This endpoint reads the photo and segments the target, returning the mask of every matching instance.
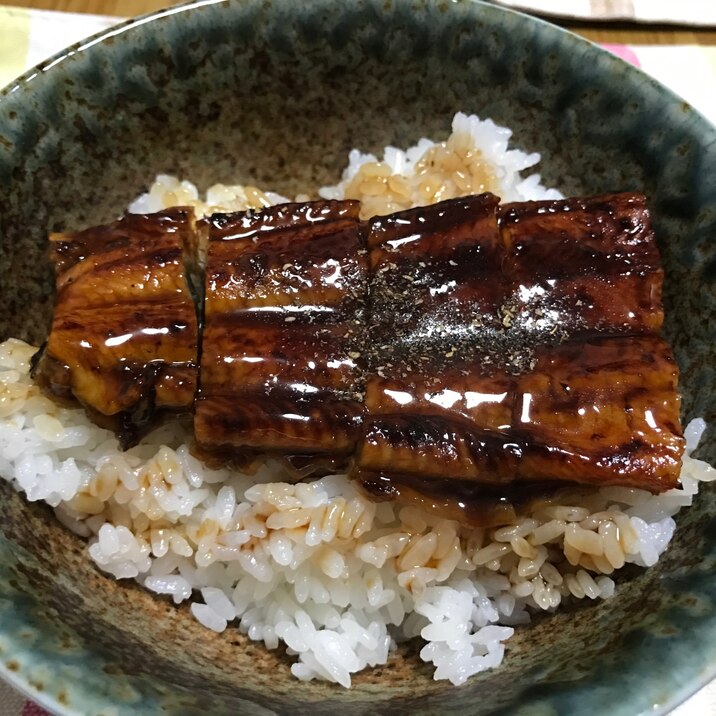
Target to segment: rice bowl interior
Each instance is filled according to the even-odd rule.
[[[292,118],[286,127],[281,130],[289,136],[298,136],[304,138],[295,147],[292,139],[291,146],[291,167],[297,171],[277,171],[277,162],[274,151],[269,148],[270,142],[269,136],[252,120],[250,115],[242,115],[235,107],[230,111],[226,109],[227,115],[221,115],[218,125],[214,125],[213,129],[221,128],[227,130],[226,142],[228,146],[238,137],[235,129],[231,135],[229,115],[245,117],[238,134],[254,133],[258,138],[256,143],[248,151],[248,155],[237,172],[227,171],[229,162],[220,159],[209,175],[205,166],[201,168],[201,162],[196,160],[188,161],[187,157],[193,156],[194,149],[188,151],[192,141],[197,141],[205,147],[210,146],[215,139],[204,135],[204,130],[200,130],[198,139],[191,140],[187,134],[185,139],[181,139],[181,130],[179,130],[179,140],[174,139],[175,146],[171,147],[169,142],[161,139],[160,124],[153,125],[151,119],[149,128],[145,129],[151,137],[150,143],[153,148],[150,160],[141,162],[136,168],[113,168],[110,172],[111,177],[103,179],[104,187],[93,187],[91,182],[84,183],[82,191],[86,201],[80,202],[68,201],[73,192],[60,187],[60,196],[56,201],[49,198],[51,189],[55,190],[57,183],[53,178],[59,176],[60,168],[64,167],[63,171],[74,166],[78,156],[69,149],[66,154],[56,159],[59,163],[55,165],[48,165],[54,168],[40,172],[30,184],[20,176],[15,189],[15,198],[5,204],[11,208],[7,215],[6,223],[7,227],[4,240],[4,246],[10,245],[6,243],[14,238],[17,249],[13,251],[13,256],[22,256],[22,265],[29,268],[35,261],[34,257],[41,256],[41,236],[43,232],[43,227],[38,225],[46,222],[51,228],[58,225],[67,227],[85,225],[93,221],[103,220],[109,218],[129,202],[132,197],[147,179],[162,171],[169,170],[178,175],[193,178],[198,175],[198,183],[204,187],[229,177],[231,181],[237,181],[243,184],[252,184],[276,190],[285,195],[294,195],[308,186],[312,187],[325,186],[335,182],[338,175],[338,170],[348,149],[354,146],[371,150],[376,153],[382,146],[390,143],[408,146],[422,136],[432,136],[436,137],[445,136],[445,128],[449,123],[449,116],[456,110],[461,108],[471,111],[476,111],[483,116],[493,116],[504,124],[514,127],[516,135],[519,139],[519,145],[529,149],[537,149],[543,156],[545,169],[549,176],[549,185],[558,186],[565,192],[578,192],[587,189],[591,191],[598,191],[603,189],[628,186],[630,188],[643,188],[651,191],[654,197],[655,214],[659,219],[660,225],[666,244],[665,258],[667,265],[667,269],[672,268],[670,276],[672,280],[668,298],[671,306],[666,309],[671,321],[669,329],[672,335],[677,337],[676,345],[682,365],[685,369],[683,381],[687,388],[686,415],[690,417],[702,415],[708,419],[709,415],[705,397],[700,397],[693,392],[692,384],[698,384],[700,372],[699,362],[695,357],[699,349],[690,348],[684,336],[695,336],[695,331],[706,330],[702,323],[700,326],[677,326],[679,312],[686,307],[689,299],[680,297],[679,292],[674,286],[674,282],[685,275],[686,268],[674,263],[673,258],[675,250],[668,246],[669,241],[675,241],[674,236],[683,235],[680,230],[675,230],[675,221],[687,221],[682,217],[676,219],[674,214],[670,214],[668,201],[663,195],[665,189],[663,184],[655,185],[652,180],[647,176],[649,172],[639,164],[641,147],[632,148],[634,152],[626,155],[628,160],[619,164],[618,160],[626,150],[621,145],[618,149],[604,148],[603,142],[597,131],[581,125],[574,116],[566,117],[564,125],[559,125],[561,130],[560,142],[558,144],[548,130],[556,120],[550,118],[538,121],[534,128],[530,128],[530,123],[526,115],[521,115],[521,110],[515,110],[514,118],[510,116],[512,110],[508,109],[508,104],[491,98],[486,88],[495,82],[484,81],[491,75],[486,69],[487,74],[479,81],[484,82],[481,89],[478,81],[472,106],[468,106],[462,101],[455,100],[449,107],[443,102],[424,99],[426,112],[423,116],[411,120],[412,125],[404,120],[398,120],[390,128],[369,126],[370,121],[366,114],[366,126],[362,128],[360,134],[353,129],[348,134],[343,127],[342,133],[332,122],[330,118],[325,121],[323,128],[326,132],[322,136],[324,142],[330,147],[330,151],[334,153],[325,164],[316,163],[316,137],[309,124],[302,119]],[[17,282],[3,283],[3,287],[8,286],[7,303],[7,314],[3,337],[14,335],[37,342],[42,338],[42,329],[33,327],[33,320],[36,327],[42,323],[42,307],[47,288],[47,282],[38,281],[35,273],[28,271],[28,276],[33,276],[20,292]],[[7,511],[5,523],[6,527],[6,535],[10,535],[31,549],[33,553],[39,555],[46,565],[51,563],[56,558],[49,555],[64,551],[69,538],[64,536],[57,539],[53,536],[55,547],[50,547],[50,542],[42,542],[43,535],[47,535],[48,539],[53,528],[46,526],[47,515],[35,518],[37,521],[32,532],[23,524],[22,520],[12,514],[20,515],[25,513],[14,511],[24,509],[19,507],[19,502],[14,498],[8,495],[6,505],[3,509]],[[108,619],[106,609],[110,610],[121,609],[121,605],[126,597],[122,596],[121,592],[103,586],[102,590],[107,589],[106,601],[111,607],[106,605],[88,606],[87,601],[91,599],[84,590],[80,590],[70,581],[65,578],[61,578],[54,597],[55,604],[67,603],[67,598],[71,594],[75,596],[69,598],[69,603],[77,602],[78,594],[86,593],[78,598],[83,606],[79,613],[93,614],[98,625],[111,623],[114,619]],[[208,666],[212,661],[215,665],[219,660],[223,663],[229,659],[229,655],[235,652],[236,648],[226,650],[220,660],[216,658],[216,648],[221,651],[222,647],[216,645],[204,636],[199,636],[182,622],[173,633],[175,637],[181,639],[185,628],[192,634],[190,642],[198,644],[194,654],[182,656],[182,659],[197,660],[203,664],[203,672],[224,685],[219,691],[229,688],[230,679],[217,673],[217,666]],[[645,593],[648,585],[652,585],[647,589],[655,588],[656,573],[651,576],[642,576],[627,582],[614,601],[614,607],[608,607],[604,610],[596,610],[593,617],[584,616],[580,618],[584,624],[594,619],[604,619],[611,609],[617,612],[626,608],[628,604],[637,605]],[[595,171],[587,176],[583,167],[579,176],[569,169],[570,164],[569,157],[577,156],[583,144],[600,147],[600,152],[607,155],[610,159],[603,172]],[[118,132],[120,136],[109,134],[96,135],[93,145],[96,149],[100,158],[107,143],[118,141],[125,131],[137,131],[131,128],[134,120],[130,116],[125,119],[127,125],[123,127],[116,127],[112,132]],[[366,96],[375,96],[375,86],[372,80],[365,77],[371,73],[353,67],[350,74],[341,76],[348,81],[355,81],[357,85],[365,89],[373,90],[373,94],[366,92]],[[281,65],[281,53],[272,56],[274,62],[279,63],[274,67],[269,67],[269,71],[277,76],[287,73],[300,85],[300,71],[289,72],[286,58]],[[577,627],[565,624],[565,618],[558,619],[550,626],[539,625],[531,634],[546,634],[547,631],[562,630],[563,634]],[[426,670],[418,670],[418,674],[421,680],[416,693],[421,694],[430,694],[434,696],[439,692],[431,691],[433,687],[430,681],[430,672]],[[221,611],[226,605],[216,593],[208,592],[204,597],[204,602],[207,607],[212,600],[215,606],[210,607],[212,613],[221,615]],[[688,543],[699,544],[698,540],[694,537],[696,530],[694,518],[688,517],[685,522],[683,539]],[[496,27],[503,27],[501,24],[506,16],[494,10],[481,10],[481,17],[483,22],[492,22],[497,23]],[[148,628],[147,635],[152,630],[146,626],[147,622],[141,616],[135,626],[128,627],[135,638],[151,648],[147,643],[147,636],[143,636],[136,633]],[[36,575],[31,578],[38,584],[47,578],[42,576],[49,574],[46,570],[35,566],[19,573],[24,575],[25,584],[29,575]],[[367,680],[356,679],[356,689],[366,698],[376,698],[375,692],[371,692],[370,677],[366,677]],[[555,678],[549,676],[549,659],[546,654],[546,641],[544,646],[532,648],[543,655],[540,658],[535,654],[527,659],[542,659],[543,669],[548,678]],[[273,694],[280,704],[282,699],[292,699],[293,695],[289,695],[294,687],[290,687],[288,683],[278,687]],[[678,187],[684,185],[683,180],[678,173],[678,169],[671,168],[672,175],[667,175],[663,182],[672,186]],[[245,88],[246,97],[255,93],[260,106],[263,101],[261,92],[263,85],[253,85]],[[122,539],[122,535],[104,533],[106,537],[103,541],[108,550]],[[175,32],[190,32],[185,27],[178,24],[178,18],[171,18],[165,20],[165,27],[172,26]],[[428,61],[428,73],[432,75],[433,80],[439,80],[444,70]],[[76,579],[98,579],[90,576],[92,572],[85,566],[78,566],[76,570],[78,574]],[[131,599],[135,599],[151,612],[152,607],[147,606],[148,601],[141,593],[130,590]],[[334,80],[324,75],[319,75],[319,86],[333,91],[333,84]],[[390,106],[396,108],[396,117],[400,114],[399,110],[406,98],[398,92]],[[21,232],[30,224],[37,244],[21,238]],[[533,638],[527,636],[517,642],[514,648],[516,654],[525,654],[524,645]],[[475,10],[466,6],[458,6],[455,17],[466,18]],[[27,315],[28,320],[19,332],[14,316],[19,315],[18,311]],[[306,694],[305,699],[323,698],[330,693],[319,689]],[[279,673],[286,674],[290,668],[291,659],[279,660]],[[496,678],[492,686],[484,686],[492,693],[495,686],[500,683],[500,679],[508,679],[513,672],[507,671],[501,676]],[[708,185],[704,184],[692,200],[696,202],[704,198],[708,190]],[[248,676],[250,682],[260,693],[262,676]],[[110,198],[106,196],[107,186],[123,186],[121,190]],[[70,548],[68,554],[78,554],[82,549],[81,544],[69,542]],[[674,132],[681,131],[685,132],[689,128],[683,123],[687,120],[673,123]],[[599,56],[604,72],[610,71],[612,61]],[[330,490],[335,490],[335,485],[326,482],[326,499],[330,499],[335,496]],[[649,93],[654,91],[649,87],[641,88],[650,102],[658,100]],[[410,52],[404,52],[400,57],[407,66],[411,66]],[[524,99],[525,93],[529,93],[529,85],[520,85],[522,96],[517,95],[516,99]],[[569,643],[558,640],[556,650],[562,649],[569,650]],[[430,116],[427,111],[428,107],[442,107],[444,111],[438,111]],[[241,651],[245,654],[250,653],[256,659],[256,651],[249,651],[242,641]],[[338,568],[330,562],[335,557],[331,556],[326,558],[326,563],[329,570]],[[396,8],[392,21],[396,23],[395,28],[398,28],[398,17],[401,11]],[[455,697],[450,706],[459,709],[460,699],[464,697]],[[597,642],[605,643],[610,639],[606,634],[596,638]],[[171,650],[164,650],[164,645],[160,645],[160,650],[166,659]],[[692,227],[689,229],[693,235],[698,236],[701,229]],[[379,65],[371,64],[376,60],[369,60],[370,69],[373,73]],[[178,123],[174,124],[175,120],[170,118],[169,123],[172,133]],[[203,25],[199,22],[193,31],[198,33],[202,31]],[[332,26],[327,31],[339,33],[344,31]],[[235,62],[239,64],[245,60],[245,56],[239,55]],[[675,563],[667,561],[665,569],[671,569]],[[689,565],[688,561],[682,560],[681,564],[683,570]],[[402,692],[397,692],[405,699],[408,695],[407,689]],[[595,166],[599,167],[599,161],[591,154],[591,161],[595,161]],[[49,429],[47,425],[40,420],[40,429]],[[681,159],[684,164],[691,160],[687,150],[686,159]],[[307,165],[311,165],[310,178],[306,174]],[[93,207],[91,218],[87,213],[87,207]],[[185,618],[181,616],[176,617],[171,616],[166,618],[170,620]],[[543,86],[542,90],[546,97],[550,97],[549,93]],[[610,91],[606,85],[599,90],[603,92]],[[192,688],[197,688],[198,684],[192,676],[193,681]],[[494,635],[493,640],[500,641],[500,635]],[[75,623],[74,618],[69,616],[69,624]],[[553,38],[554,47],[558,46],[558,40]],[[593,589],[591,583],[585,583],[588,589]],[[437,130],[437,124],[442,124],[442,131]],[[190,164],[194,164],[197,171],[192,171]],[[278,177],[279,181],[271,182],[272,177]],[[649,561],[640,553],[639,559]],[[89,157],[88,162],[100,161]],[[504,22],[523,22],[511,19]],[[209,10],[205,10],[204,17],[208,17]],[[441,22],[445,23],[452,22],[443,18]],[[667,140],[662,138],[662,144],[668,144]],[[215,618],[210,615],[206,618],[211,621]],[[386,81],[386,74],[382,73],[382,79]],[[618,631],[611,631],[615,638]],[[95,179],[99,175],[96,171],[93,175]],[[689,340],[698,342],[696,338],[689,338]],[[47,187],[41,190],[37,192],[38,187]],[[109,642],[118,642],[110,637]],[[186,674],[186,669],[177,673]],[[27,146],[27,151],[30,151],[30,142]],[[11,266],[6,260],[5,267]],[[197,11],[197,17],[201,17],[201,13]],[[30,221],[30,217],[35,217],[35,221]],[[308,672],[304,672],[303,676],[309,676]],[[67,190],[70,194],[61,194]],[[398,667],[396,673],[400,673],[400,667]],[[339,698],[334,694],[330,698]],[[472,52],[479,52],[474,47]],[[106,627],[101,627],[103,634]],[[304,38],[301,42],[310,41]],[[326,92],[326,96],[330,96],[330,92]],[[537,112],[538,117],[544,116]],[[405,21],[402,15],[400,21]],[[545,116],[551,116],[548,111]],[[42,217],[38,223],[37,217]],[[262,498],[257,494],[257,500]],[[269,105],[263,104],[264,109]],[[133,153],[140,150],[133,149]],[[375,641],[379,641],[378,634]],[[225,641],[215,643],[229,643]],[[145,41],[151,44],[150,39]],[[265,158],[267,161],[258,161]],[[74,564],[79,565],[81,560]],[[416,688],[413,682],[412,689]],[[137,690],[143,694],[142,689]],[[403,37],[400,42],[405,42]],[[518,71],[516,76],[521,76]],[[352,80],[348,75],[353,75]],[[649,148],[644,146],[644,151]],[[2,474],[7,474],[5,469]],[[24,563],[30,564],[31,560]],[[120,77],[117,81],[123,81]],[[244,690],[243,696],[247,696]],[[214,658],[210,656],[213,652]],[[194,82],[194,78],[189,81]],[[678,191],[674,190],[678,196]],[[28,559],[23,556],[23,560]],[[697,151],[693,149],[688,151]],[[618,176],[621,171],[622,175]],[[216,625],[215,621],[211,622]]]

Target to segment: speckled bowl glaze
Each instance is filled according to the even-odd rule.
[[[347,1],[238,0],[234,2],[197,2],[123,25],[54,58],[8,87],[0,96],[0,334],[41,341],[52,308],[52,277],[45,253],[46,232],[110,219],[160,170],[194,178],[203,186],[216,180],[250,181],[288,194],[334,181],[351,147],[375,150],[389,143],[404,146],[422,136],[445,136],[455,110],[474,112],[515,128],[516,143],[543,153],[544,180],[570,194],[636,189],[649,193],[666,269],[667,334],[673,341],[683,373],[685,417],[701,415],[715,425],[714,339],[716,330],[716,130],[677,98],[631,67],[570,34],[526,17],[475,2]],[[188,613],[129,584],[118,584],[99,573],[84,555],[84,544],[61,528],[48,509],[27,503],[3,482],[0,486],[0,670],[34,698],[62,713],[93,714],[431,714],[612,714],[663,713],[712,675],[716,666],[716,492],[705,490],[694,507],[680,517],[676,540],[657,568],[623,576],[615,599],[537,620],[510,640],[504,666],[459,688],[431,680],[431,670],[417,659],[415,644],[401,649],[386,666],[357,676],[350,692],[328,684],[294,682],[285,653],[268,651],[231,629],[219,636],[196,625]],[[713,430],[700,455],[716,459]]]

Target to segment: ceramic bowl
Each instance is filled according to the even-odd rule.
[[[445,137],[455,110],[477,113],[514,128],[516,144],[541,152],[544,181],[570,194],[640,189],[649,195],[666,270],[667,335],[673,342],[683,374],[685,418],[700,415],[716,425],[714,371],[716,316],[716,131],[703,118],[658,84],[595,46],[548,24],[474,1],[349,0],[195,2],[122,25],[56,56],[6,88],[0,99],[0,335],[42,341],[52,308],[52,279],[45,246],[47,231],[87,225],[114,217],[160,171],[193,178],[203,187],[218,180],[255,183],[289,194],[335,181],[351,146],[374,151],[389,143],[405,147],[422,136]],[[132,585],[107,579],[88,562],[84,543],[61,528],[47,508],[28,504],[4,482],[0,486],[0,671],[34,698],[58,712],[84,714],[428,714],[612,714],[663,713],[712,675],[716,666],[716,493],[708,488],[680,518],[675,542],[656,568],[624,575],[613,599],[538,619],[511,639],[502,668],[473,678],[460,689],[435,680],[412,643],[398,650],[386,666],[358,675],[350,692],[326,683],[296,683],[283,652],[270,652],[231,629],[219,635],[199,627],[189,613]],[[715,460],[714,430],[709,432],[700,456]]]

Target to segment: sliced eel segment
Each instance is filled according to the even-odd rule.
[[[366,385],[366,407],[367,421],[364,440],[359,444],[358,463],[362,470],[415,476],[498,483],[511,480],[510,463],[500,454],[512,427],[512,416],[515,397],[515,378],[506,374],[483,375],[479,362],[461,361],[452,366],[435,370],[429,364],[421,371],[406,375],[368,378]]]
[[[471,353],[478,348],[484,353],[491,349],[501,353],[499,329],[499,308],[504,301],[506,286],[501,272],[504,250],[497,224],[498,199],[489,193],[445,202],[372,219],[369,223],[370,296],[371,310],[368,323],[370,370],[379,375],[394,368],[406,372],[417,369],[429,358],[442,364],[450,363],[453,355]]]
[[[655,336],[606,337],[602,339],[538,348],[534,369],[517,377],[503,373],[482,374],[480,364],[459,364],[435,378],[431,370],[402,379],[369,379],[366,389],[367,426],[357,459],[361,470],[374,475],[410,475],[420,478],[440,478],[446,486],[451,480],[476,482],[491,486],[514,482],[576,482],[598,485],[627,485],[659,492],[676,485],[684,445],[679,422],[679,401],[676,389],[678,372],[667,343]]]
[[[371,373],[366,382],[366,417],[363,437],[359,443],[354,475],[375,499],[396,499],[441,505],[474,513],[479,495],[507,495],[509,483],[528,483],[536,488],[571,482],[630,485],[658,492],[677,486],[684,441],[679,420],[678,371],[668,345],[656,335],[662,321],[661,292],[663,274],[643,196],[622,194],[594,198],[512,204],[498,209],[494,197],[486,196],[448,202],[371,221],[369,236],[373,312],[369,320],[369,334],[380,342],[369,354]],[[391,292],[398,293],[398,311],[391,311]]]
[[[555,331],[562,338],[571,340],[594,333],[633,333],[658,332],[663,322],[662,298],[663,272],[644,195],[638,194],[614,194],[587,198],[506,204],[500,210],[500,224],[506,252],[504,270],[511,284],[510,293],[504,312],[514,327],[536,332]]]
[[[257,452],[298,455],[345,456],[352,451],[363,419],[361,355],[367,285],[367,258],[358,202],[322,202],[283,204],[264,211],[215,216],[210,220],[208,257],[205,284],[205,322],[203,339],[201,385],[196,404],[195,435],[200,450],[245,456]]]
[[[538,349],[535,370],[518,377],[513,416],[513,435],[521,453],[516,472],[517,480],[549,479],[570,480],[597,485],[627,485],[659,492],[677,486],[684,445],[680,422],[680,398],[677,390],[678,370],[670,348],[660,337],[652,335],[611,337]]]
[[[51,234],[51,252],[56,271],[57,301],[50,335],[33,371],[36,379],[51,395],[79,400],[99,423],[116,430],[124,447],[132,445],[151,424],[156,410],[191,411],[197,384],[197,352],[198,332],[195,306],[188,287],[186,265],[194,260],[190,255],[196,244],[193,210],[180,208],[149,215],[127,215],[115,222],[74,233]]]

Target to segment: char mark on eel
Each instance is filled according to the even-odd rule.
[[[284,204],[262,211],[213,216],[209,222],[209,245],[206,271],[201,383],[196,405],[195,436],[199,450],[208,455],[221,455],[245,466],[256,455],[277,455],[297,467],[323,464],[326,470],[343,464],[353,451],[363,420],[361,353],[366,310],[367,260],[358,202],[321,201],[302,204]]]
[[[156,415],[162,412],[191,412],[197,384],[197,352],[198,330],[196,312],[187,279],[187,266],[193,266],[197,243],[192,209],[177,208],[150,215],[127,215],[112,223],[73,233],[57,233],[50,236],[51,257],[55,265],[57,301],[48,341],[34,360],[34,377],[47,393],[59,399],[78,399],[97,423],[115,431],[124,449],[131,446],[153,425]]]
[[[368,235],[372,306],[368,334],[377,338],[369,357],[364,434],[358,446],[354,475],[372,497],[448,507],[442,511],[467,520],[484,495],[494,502],[517,492],[515,485],[550,486],[571,483],[628,485],[658,492],[677,486],[684,443],[679,417],[678,371],[669,347],[657,334],[663,319],[661,296],[663,275],[644,197],[632,193],[589,198],[504,205],[490,195],[455,200],[371,220]]]

